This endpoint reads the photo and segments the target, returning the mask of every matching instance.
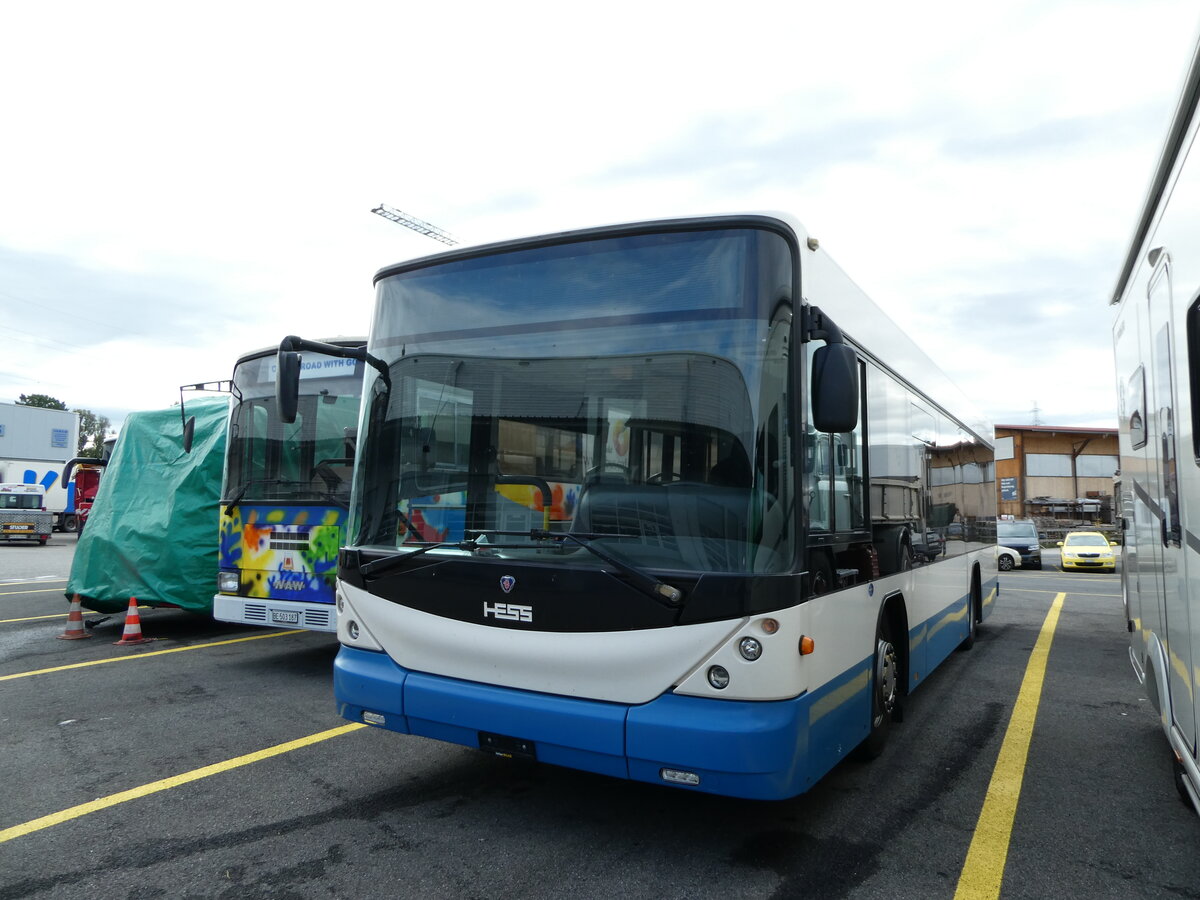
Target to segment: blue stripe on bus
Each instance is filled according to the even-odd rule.
[[[334,664],[334,690],[342,717],[361,722],[364,710],[383,716],[386,729],[476,747],[481,731],[534,741],[538,761],[662,785],[661,768],[679,768],[700,775],[700,790],[753,799],[782,799],[803,792],[845,756],[867,733],[870,712],[868,660],[864,660],[817,691],[793,699],[776,701],[727,701],[666,693],[646,704],[629,705],[543,694],[411,672],[394,663],[385,653],[341,647]]]

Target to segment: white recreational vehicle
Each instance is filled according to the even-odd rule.
[[[1117,306],[1114,341],[1120,424],[1120,467],[1117,486],[1125,541],[1122,581],[1131,641],[1130,654],[1133,667],[1158,712],[1173,754],[1177,785],[1182,796],[1200,810],[1200,766],[1197,762],[1197,721],[1200,716],[1200,498],[1200,160],[1196,159],[1197,101],[1200,96],[1200,48],[1198,44],[1111,302]]]

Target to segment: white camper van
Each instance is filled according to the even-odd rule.
[[[1200,48],[1198,44],[1155,172],[1111,300],[1116,307],[1114,343],[1118,398],[1120,457],[1117,493],[1124,534],[1122,581],[1131,641],[1130,661],[1158,713],[1173,755],[1177,785],[1182,795],[1200,810],[1200,766],[1197,762],[1197,723],[1200,713],[1200,551],[1200,161],[1196,154],[1197,102],[1200,97]]]

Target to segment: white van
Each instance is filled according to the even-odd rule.
[[[39,484],[0,483],[0,538],[6,541],[18,540],[35,541],[43,545],[47,543],[53,528],[53,515],[45,509],[45,491]]]

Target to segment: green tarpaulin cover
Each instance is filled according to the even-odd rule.
[[[190,454],[183,451],[182,424],[179,408],[133,413],[125,420],[76,549],[67,588],[67,597],[78,594],[84,607],[108,613],[125,611],[132,596],[145,606],[173,606],[211,615],[218,566],[219,506],[227,428],[228,400],[209,398],[187,402],[186,415],[195,417],[194,441]]]

